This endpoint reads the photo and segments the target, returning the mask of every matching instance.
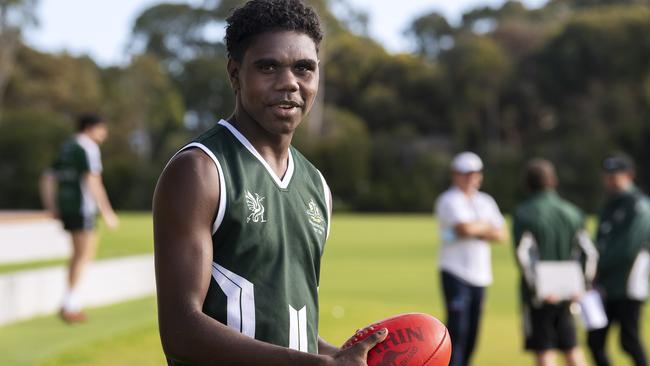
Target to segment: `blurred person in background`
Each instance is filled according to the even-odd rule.
[[[118,227],[119,221],[109,201],[102,179],[102,164],[99,146],[108,137],[108,126],[103,118],[94,114],[85,114],[78,117],[78,132],[63,144],[54,165],[42,175],[40,185],[41,195],[45,209],[62,222],[64,229],[70,233],[73,246],[72,255],[68,264],[68,287],[65,293],[60,315],[68,324],[86,321],[86,316],[82,309],[78,288],[83,272],[95,256],[98,240],[96,232],[96,218],[98,210],[109,229]]]
[[[622,153],[613,153],[604,160],[602,166],[604,187],[608,196],[600,215],[596,243],[600,256],[595,285],[603,297],[605,310],[609,323],[606,327],[588,332],[588,343],[595,362],[598,366],[607,366],[611,364],[605,348],[609,325],[616,322],[620,324],[620,343],[623,349],[633,360],[635,366],[648,366],[647,358],[640,333],[642,306],[648,295],[648,279],[650,272],[650,200],[634,183],[635,175],[635,165],[631,158]]]
[[[533,159],[527,163],[524,180],[526,189],[529,194],[526,200],[516,207],[513,217],[513,242],[518,253],[523,248],[522,239],[526,234],[531,235],[535,245],[523,258],[517,257],[521,271],[520,289],[525,340],[525,349],[535,352],[537,366],[556,365],[556,356],[554,350],[561,350],[568,366],[586,366],[584,354],[577,345],[576,329],[574,320],[570,310],[571,300],[560,300],[550,295],[540,300],[535,292],[536,276],[534,265],[539,261],[580,261],[582,252],[587,254],[587,260],[585,277],[592,280],[598,255],[592,255],[596,250],[585,231],[585,218],[580,209],[560,197],[556,192],[557,178],[553,164],[544,159]],[[582,248],[583,244],[589,247]]]
[[[483,178],[483,163],[477,155],[471,152],[464,152],[457,155],[451,163],[452,179],[452,186],[438,198],[435,207],[435,213],[438,219],[442,243],[439,256],[439,263],[447,313],[447,323],[452,343],[452,354],[450,366],[467,366],[475,347],[484,299],[485,288],[492,282],[491,255],[490,244],[503,241],[506,237],[505,221],[494,199],[487,194],[479,191]]]

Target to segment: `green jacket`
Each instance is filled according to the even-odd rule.
[[[633,266],[641,250],[650,248],[650,201],[647,196],[636,187],[632,186],[626,191],[611,195],[608,199],[600,215],[597,236],[596,245],[600,255],[596,280],[596,286],[604,291],[607,299],[624,299],[629,297],[627,292],[629,276]]]
[[[537,246],[535,254],[537,260],[548,261],[578,260],[580,256],[580,251],[575,235],[584,228],[584,215],[577,207],[562,198],[553,190],[547,190],[532,195],[516,208],[513,217],[513,235],[515,250],[519,247],[522,236],[525,232],[530,232],[535,239]],[[535,292],[525,283],[522,272],[521,283],[522,298],[529,301]]]

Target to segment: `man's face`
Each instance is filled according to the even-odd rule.
[[[452,177],[454,185],[455,185],[463,191],[466,192],[470,192],[477,191],[481,186],[483,178],[482,172],[472,172],[466,173],[454,172]]]
[[[272,134],[287,134],[293,132],[310,110],[317,92],[319,80],[318,57],[315,42],[307,34],[291,31],[274,31],[257,35],[245,52],[241,62],[230,60],[228,67],[232,85],[235,91],[240,113],[252,119],[265,130]]]
[[[94,125],[86,130],[86,134],[94,141],[98,144],[102,144],[108,136],[108,127],[106,123],[102,122]]]
[[[610,193],[616,193],[624,190],[628,188],[633,182],[634,176],[633,172],[629,171],[617,171],[619,172],[605,173],[602,176],[603,184],[606,191]]]

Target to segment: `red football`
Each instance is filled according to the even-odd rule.
[[[368,354],[368,366],[448,366],[451,354],[451,343],[448,331],[444,324],[437,319],[429,315],[420,313],[408,313],[385,319],[356,332],[341,348],[347,348],[363,340],[375,332],[384,328],[388,329],[389,334],[385,340],[371,349]]]

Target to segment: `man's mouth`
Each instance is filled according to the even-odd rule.
[[[271,106],[273,113],[277,118],[284,119],[292,119],[299,115],[301,110],[302,106],[301,104],[295,101],[288,100],[284,100],[274,103],[272,103]]]
[[[301,106],[298,102],[292,101],[284,101],[280,102],[273,104],[274,106],[279,108],[286,109],[300,108]]]

